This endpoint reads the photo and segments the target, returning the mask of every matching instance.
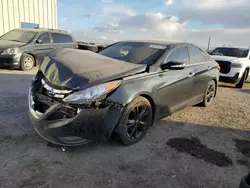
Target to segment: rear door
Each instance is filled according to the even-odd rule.
[[[53,51],[53,48],[51,38],[49,34],[50,33],[44,32],[45,33],[41,33],[37,38],[33,45],[33,52],[39,64],[41,62],[46,55],[48,55],[48,54],[52,49]]]
[[[68,34],[60,33],[51,33],[52,38],[54,47],[57,48],[76,48],[76,44],[72,36]]]
[[[187,48],[187,45],[179,47],[178,47],[173,50],[168,56],[164,62],[165,63],[167,63],[171,61],[176,61],[185,62],[186,66],[184,69],[180,70],[163,70],[160,74],[159,72],[159,77],[162,81],[162,83],[155,97],[156,101],[157,102],[155,103],[160,105],[160,115],[163,115],[177,110],[183,107],[188,104],[193,97],[194,81],[192,75],[192,70],[193,70],[189,65],[189,56]]]
[[[209,58],[210,57],[199,48],[193,45],[189,44],[188,47],[188,49],[190,57],[190,66],[192,69],[193,74],[194,72],[194,90],[193,90],[195,98],[198,100],[202,98],[203,98],[205,92],[207,87],[207,85],[210,80],[210,71],[213,67],[214,63],[213,61],[209,62],[209,60],[207,63],[207,58]]]

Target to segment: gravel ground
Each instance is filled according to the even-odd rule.
[[[32,188],[36,187],[43,188],[58,187],[62,188],[93,187],[117,187],[121,188],[130,187],[144,188],[149,187],[189,188],[198,187],[234,188],[238,187],[241,177],[246,174],[250,166],[250,115],[250,83],[246,84],[243,90],[233,88],[229,85],[223,85],[219,88],[218,95],[212,106],[207,108],[195,107],[186,108],[155,124],[143,140],[137,144],[129,147],[122,146],[113,141],[103,144],[91,144],[81,147],[64,151],[59,148],[48,147],[44,141],[34,131],[28,119],[27,110],[27,88],[35,70],[28,73],[0,70],[0,93],[1,99],[0,112],[0,186],[6,188]]]

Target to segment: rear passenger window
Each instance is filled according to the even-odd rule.
[[[187,47],[179,47],[177,48],[172,52],[171,53],[168,57],[166,63],[172,61],[184,62],[184,63],[188,64],[189,62],[189,57],[187,49]]]
[[[56,33],[51,33],[53,40],[54,43],[74,43],[74,42],[71,36],[66,34]]]
[[[199,48],[192,45],[189,45],[190,60],[191,64],[194,64],[206,62],[206,57],[205,59],[206,54],[200,49]]]

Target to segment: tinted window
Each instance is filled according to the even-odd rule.
[[[176,49],[168,56],[167,61],[167,62],[174,61],[183,62],[187,64],[189,63],[189,57],[188,52],[186,47],[180,47]]]
[[[202,63],[202,62],[206,62],[206,57],[205,59],[206,54],[200,49],[192,45],[189,45],[190,60],[191,64]]]
[[[232,48],[224,47],[226,48],[220,47],[218,48],[217,48],[211,52],[211,55],[224,56],[236,57],[240,58],[244,58],[248,56],[249,50],[250,49],[240,48]]]
[[[50,37],[48,33],[43,33],[38,37],[39,38],[37,39],[42,41],[43,42],[39,44],[46,44],[50,43]]]
[[[37,33],[37,32],[22,30],[12,30],[5,34],[0,38],[2,40],[7,40],[21,42],[27,43],[33,39],[33,38]]]
[[[66,34],[56,33],[51,33],[53,40],[54,43],[74,43],[74,42],[71,36]]]
[[[104,49],[99,52],[101,54],[115,59],[124,61],[137,64],[145,64],[149,65],[155,63],[163,54],[165,52],[166,46],[162,45],[158,45],[149,43],[139,42],[119,42]]]

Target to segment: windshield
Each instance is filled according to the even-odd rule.
[[[236,57],[240,58],[244,58],[248,56],[249,49],[241,48],[223,48],[219,47],[221,48],[217,48],[211,52],[211,55],[224,56]]]
[[[19,30],[13,30],[9,32],[4,35],[0,38],[1,40],[5,40],[14,41],[27,43],[38,33],[36,32],[31,31]]]
[[[165,52],[166,46],[162,45],[158,45],[149,43],[137,42],[120,42],[106,48],[99,52],[98,53],[115,59],[137,64],[145,64],[150,65],[156,62],[163,54]]]

